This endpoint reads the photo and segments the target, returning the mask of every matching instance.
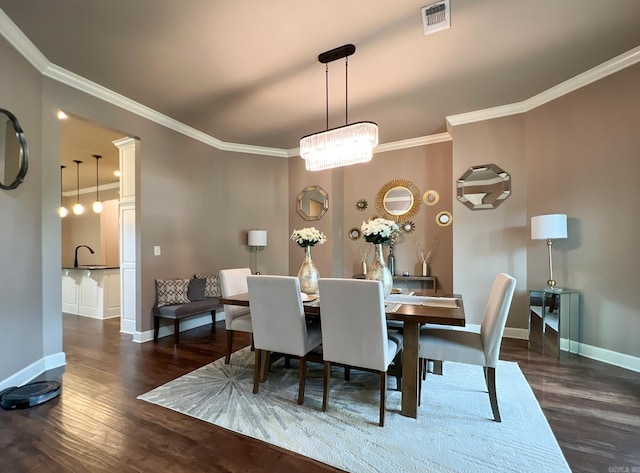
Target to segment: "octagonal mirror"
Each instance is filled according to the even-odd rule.
[[[329,205],[328,193],[319,186],[309,186],[297,195],[297,212],[304,220],[311,221],[318,220],[325,214],[328,209]]]
[[[511,192],[511,186],[510,175],[495,164],[486,164],[488,165],[474,166],[469,168],[457,181],[457,199],[466,206],[472,210],[495,209],[508,198]]]
[[[418,212],[421,202],[421,197],[420,192],[414,183],[405,179],[394,179],[381,187],[376,197],[376,206],[377,210],[384,214],[385,218],[391,219],[397,222],[406,220],[412,217]]]
[[[28,169],[28,151],[25,137],[16,117],[9,110],[0,109],[0,189],[10,190],[17,188],[23,181]]]

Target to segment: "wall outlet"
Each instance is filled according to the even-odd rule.
[[[160,256],[161,254],[161,247],[159,246],[154,246],[154,256]]]

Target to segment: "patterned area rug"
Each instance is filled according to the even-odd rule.
[[[378,427],[379,397],[379,378],[376,374],[353,370],[349,382],[344,381],[342,368],[333,368],[328,412],[322,412],[322,365],[309,363],[304,406],[297,406],[297,362],[293,361],[291,369],[285,369],[282,362],[276,362],[257,395],[252,394],[252,383],[254,354],[247,348],[234,354],[229,365],[224,365],[223,358],[142,395],[138,398],[284,448],[351,472],[536,472],[571,472],[528,383],[516,363],[501,361],[497,369],[497,389],[502,423],[494,423],[481,367],[445,362],[443,376],[429,374],[423,383],[422,402],[417,420],[399,414],[401,397],[398,391],[388,390],[385,427]],[[395,378],[389,377],[389,387],[395,389]]]

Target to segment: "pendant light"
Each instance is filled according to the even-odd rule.
[[[367,162],[372,159],[373,149],[378,143],[378,126],[374,122],[364,121],[348,124],[348,56],[354,54],[357,48],[352,44],[348,44],[323,53],[318,56],[318,60],[325,65],[326,119],[326,131],[316,133],[302,137],[300,141],[300,155],[305,161],[306,170],[314,171]],[[328,108],[328,63],[345,57],[345,126],[329,129]]]
[[[67,208],[63,206],[62,197],[62,179],[63,169],[67,167],[65,165],[61,165],[60,178],[60,182],[61,186],[60,189],[60,206],[58,209],[58,213],[61,219],[68,215],[68,210]]]
[[[102,212],[103,208],[103,205],[101,201],[100,203],[98,191],[99,184],[98,179],[98,163],[102,156],[95,154],[91,155],[96,159],[96,201],[94,202],[92,207],[94,212],[98,214]]]
[[[74,203],[73,209],[73,213],[76,215],[80,215],[84,212],[84,208],[81,203],[80,205],[79,198],[79,165],[83,162],[79,160],[73,160],[76,164],[77,168],[77,201],[75,205]]]

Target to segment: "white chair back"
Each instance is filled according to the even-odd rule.
[[[284,353],[303,357],[311,349],[307,345],[307,329],[303,305],[301,299],[299,278],[286,276],[256,275],[247,277],[255,348],[268,351]]]
[[[247,277],[252,274],[250,268],[236,268],[230,269],[220,270],[219,274],[222,297],[248,292]],[[226,330],[231,330],[231,323],[234,318],[250,313],[249,307],[233,305],[224,305],[225,321]]]
[[[389,341],[387,335],[387,329],[382,284],[378,281],[352,279],[322,278],[319,281],[319,292],[321,303],[321,316],[323,351],[323,358],[327,361],[382,371],[386,371],[397,351],[388,349]]]
[[[501,273],[496,276],[493,284],[485,310],[481,327],[481,336],[484,347],[484,351],[486,359],[486,366],[495,368],[498,362],[501,342],[516,284],[516,279],[505,273]]]

